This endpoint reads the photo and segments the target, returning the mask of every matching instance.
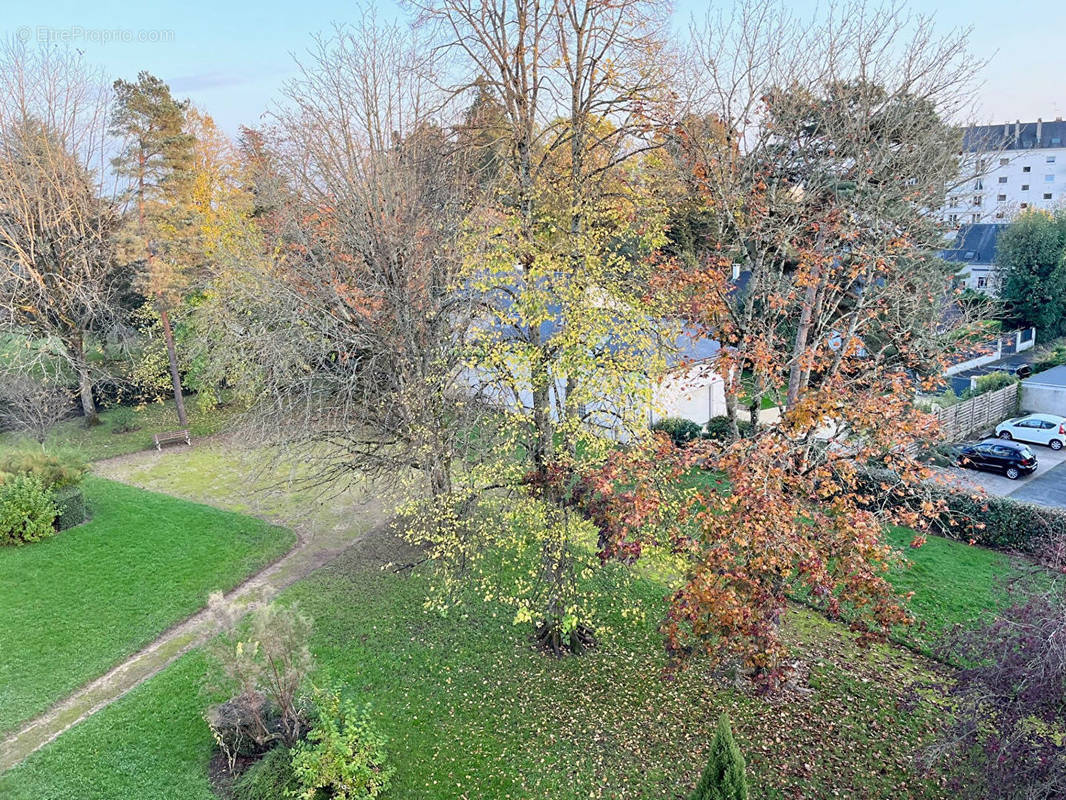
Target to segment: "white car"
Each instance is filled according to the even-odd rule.
[[[1031,414],[1026,416],[1007,420],[996,427],[995,432],[1000,439],[1010,439],[1047,445],[1055,450],[1059,450],[1066,446],[1066,418],[1045,414]]]

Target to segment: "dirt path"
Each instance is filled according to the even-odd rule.
[[[285,491],[273,488],[270,502],[264,500],[266,493],[257,498],[270,507],[270,513],[256,515],[293,528],[299,539],[293,550],[225,595],[222,601],[235,619],[274,598],[282,589],[303,578],[349,549],[374,527],[384,524],[385,516],[380,504],[360,500],[331,498],[327,513],[315,514],[315,506],[326,507],[316,499],[285,497]],[[189,651],[207,642],[218,631],[214,609],[206,608],[162,634],[154,642],[22,726],[0,743],[0,772],[4,772],[91,715],[109,705]],[[160,455],[154,451],[123,456],[94,464],[93,470],[101,476],[233,510],[249,511],[247,500],[256,498],[257,490],[242,479],[232,483],[232,492],[219,488],[219,479],[207,483],[219,493],[209,498],[199,488],[178,485],[175,491],[168,491],[158,478],[160,465],[185,475],[193,457],[201,461],[204,448],[210,452],[211,444],[203,443],[201,450],[185,448]],[[234,465],[223,462],[223,473]],[[201,468],[196,477],[204,477]]]

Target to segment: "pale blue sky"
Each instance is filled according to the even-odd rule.
[[[291,53],[304,51],[312,34],[355,15],[354,0],[159,0],[136,3],[124,0],[3,0],[0,33],[37,38],[44,29],[69,33],[93,62],[101,64],[115,77],[133,78],[143,68],[168,81],[178,97],[190,97],[232,134],[239,124],[254,124],[292,70]],[[971,26],[974,53],[992,60],[983,77],[979,122],[1066,117],[1066,89],[1061,58],[1066,27],[1066,3],[1046,1],[1007,3],[990,0],[912,0],[914,11],[934,13],[941,28]],[[702,15],[708,7],[707,0],[677,0],[674,14],[681,29],[692,14]],[[135,37],[143,31],[150,37],[163,36],[171,41],[98,41],[115,28]],[[398,14],[394,0],[382,0],[381,11],[387,14]],[[799,9],[814,9],[816,0],[803,0],[790,4]]]

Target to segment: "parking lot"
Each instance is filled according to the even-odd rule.
[[[1038,468],[1033,474],[1013,481],[1000,474],[961,468],[947,468],[943,470],[952,484],[965,489],[982,489],[988,494],[1048,506],[1066,508],[1066,448],[1056,451],[1043,445],[1029,444],[1038,460]]]

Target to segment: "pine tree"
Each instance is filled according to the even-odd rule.
[[[689,800],[747,800],[748,794],[744,758],[732,734],[728,716],[724,712],[720,717],[715,735],[711,745],[708,762]]]

